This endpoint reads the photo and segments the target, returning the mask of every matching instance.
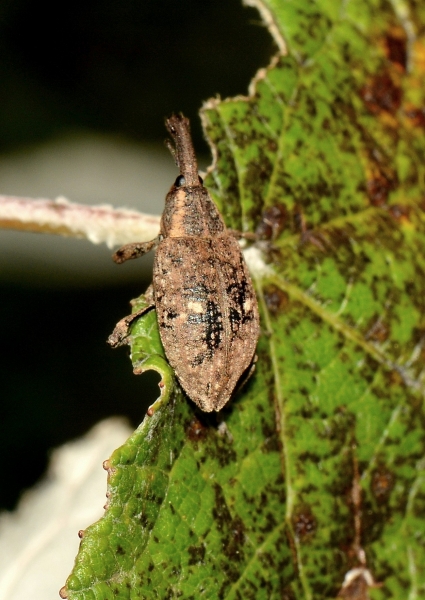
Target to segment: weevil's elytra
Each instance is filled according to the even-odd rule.
[[[171,149],[181,173],[167,195],[158,238],[150,242],[130,244],[117,251],[113,258],[118,262],[137,257],[156,246],[152,286],[153,304],[156,309],[160,335],[167,358],[183,388],[191,399],[204,411],[220,410],[229,400],[242,376],[252,366],[259,333],[259,319],[257,302],[252,283],[234,232],[229,231],[198,174],[197,163],[191,139],[188,119],[180,115],[169,118],[166,123],[176,147]],[[114,346],[124,343],[129,324],[142,313],[122,319],[108,341]]]

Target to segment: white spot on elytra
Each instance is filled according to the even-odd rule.
[[[202,304],[203,303],[190,301],[188,304],[187,309],[200,314],[204,312],[204,310]]]

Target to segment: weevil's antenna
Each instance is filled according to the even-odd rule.
[[[180,168],[178,158],[175,147],[170,139],[166,139],[165,142],[165,144],[168,149],[173,157],[175,163],[178,168]]]
[[[181,114],[177,115],[173,115],[166,120],[166,126],[174,141],[175,147],[170,142],[166,144],[170,150],[181,173],[185,179],[186,185],[191,186],[196,186],[201,185],[198,174],[198,166],[192,141],[190,131],[190,124],[189,120]]]

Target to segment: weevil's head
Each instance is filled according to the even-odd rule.
[[[208,237],[216,235],[225,230],[225,225],[198,173],[198,166],[190,134],[190,127],[189,120],[182,115],[174,115],[166,120],[167,128],[174,141],[174,146],[170,142],[168,146],[174,157],[180,173],[168,193],[161,221],[161,234],[165,237],[185,237],[189,236]]]

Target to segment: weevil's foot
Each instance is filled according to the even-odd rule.
[[[129,315],[131,316],[126,317],[118,322],[112,333],[108,338],[107,343],[111,345],[111,347],[115,348],[125,344],[129,335],[129,327],[133,319],[132,320],[133,315]]]
[[[237,230],[229,229],[228,232],[234,237],[239,240],[240,239],[244,239],[248,241],[256,242],[259,238],[257,234],[256,233],[248,232],[242,232]]]
[[[125,317],[118,322],[107,341],[113,348],[115,348],[128,343],[130,334],[130,326],[134,321],[154,308],[154,304],[150,303],[149,305],[144,307],[140,310]],[[147,291],[145,297],[150,299],[152,292],[152,286],[150,286]]]

